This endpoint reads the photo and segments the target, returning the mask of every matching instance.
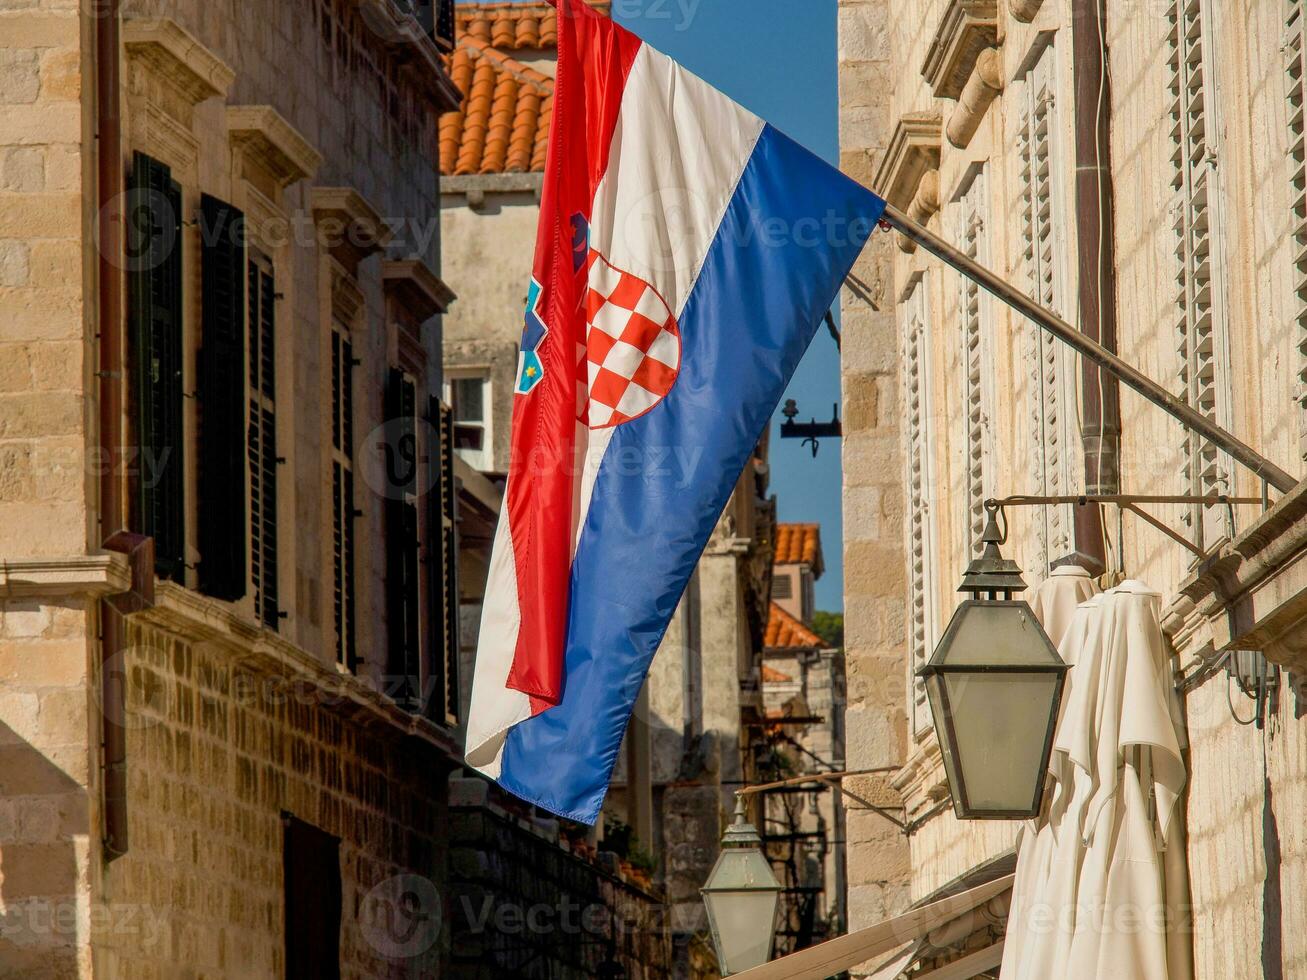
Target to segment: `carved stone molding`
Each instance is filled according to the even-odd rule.
[[[438,112],[456,109],[461,104],[462,96],[445,69],[440,50],[407,6],[399,4],[394,0],[357,0],[359,13],[366,27],[379,39],[386,44],[400,65],[401,74],[409,84],[427,93],[435,105]]]
[[[1030,23],[1034,18],[1042,6],[1043,0],[1009,0],[1009,10],[1015,19],[1024,23]]]
[[[168,18],[153,19],[126,19],[122,31],[124,45],[129,58],[145,65],[155,74],[179,91],[194,105],[213,97],[226,97],[235,77],[233,70],[176,22]]]
[[[456,298],[454,292],[420,258],[382,262],[382,275],[385,288],[421,322],[436,314],[445,312]]]
[[[297,180],[310,179],[315,175],[322,162],[322,156],[293,126],[272,107],[267,105],[229,106],[226,111],[229,138],[245,159],[266,173],[278,192]]]
[[[124,591],[131,586],[131,573],[126,556],[118,553],[58,558],[37,558],[0,561],[0,598],[94,597]]]
[[[354,279],[344,269],[333,265],[331,287],[332,313],[334,317],[352,329],[356,324],[359,316],[365,306],[365,298]]]
[[[888,147],[874,177],[874,186],[880,190],[886,200],[897,208],[906,209],[915,195],[922,176],[928,171],[938,168],[940,159],[941,119],[937,112],[915,112],[906,114],[900,118],[891,137]]]
[[[361,260],[384,249],[393,238],[393,233],[373,206],[354,189],[346,187],[314,187],[310,194],[311,206],[322,246],[353,274]]]
[[[922,72],[936,97],[957,99],[971,75],[978,57],[987,48],[993,47],[998,43],[997,0],[951,0],[929,48]]]
[[[990,48],[980,53],[971,76],[964,87],[948,123],[947,134],[951,144],[959,148],[965,148],[970,142],[978,128],[989,106],[1003,89],[1002,58],[998,49]]]

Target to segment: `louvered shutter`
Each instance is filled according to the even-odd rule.
[[[357,666],[355,615],[355,526],[357,518],[354,503],[353,444],[353,377],[354,363],[352,345],[339,328],[333,328],[331,342],[332,400],[333,542],[333,605],[337,662],[353,672]]]
[[[245,406],[243,394],[245,275],[244,214],[230,205],[206,195],[202,199],[202,338],[199,356],[199,476],[198,483],[199,591],[224,600],[239,600],[246,592],[245,547]]]
[[[384,442],[386,482],[386,529],[389,684],[397,699],[411,707],[415,706],[421,689],[420,664],[419,558],[418,517],[416,501],[419,463],[415,420],[416,386],[402,371],[391,369],[386,390],[386,438]]]
[[[427,562],[431,596],[429,603],[431,627],[427,716],[443,724],[457,724],[460,711],[459,671],[460,629],[457,535],[457,484],[454,472],[454,412],[436,398],[430,398],[428,405],[429,430],[437,435],[440,444],[430,452],[428,463],[432,468],[428,498]]]
[[[280,621],[277,545],[278,540],[276,404],[276,287],[271,265],[252,259],[248,265],[248,306],[247,323],[249,342],[248,375],[249,416],[248,427],[248,450],[250,470],[250,543],[251,577],[255,593],[256,615],[265,626],[276,630]]]
[[[1171,24],[1168,64],[1171,102],[1173,185],[1176,196],[1173,224],[1178,289],[1176,299],[1179,312],[1176,322],[1177,393],[1193,407],[1226,427],[1230,427],[1230,372],[1222,271],[1223,227],[1219,181],[1213,136],[1219,131],[1215,100],[1209,98],[1218,65],[1211,46],[1212,8],[1209,0],[1173,0],[1169,13]],[[1190,492],[1205,495],[1229,493],[1230,461],[1213,443],[1194,433],[1187,433],[1183,443],[1182,477]],[[1195,544],[1209,548],[1215,539],[1230,532],[1223,508],[1193,508],[1182,515]]]
[[[137,152],[129,181],[126,238],[129,275],[128,299],[131,346],[132,404],[139,455],[135,462],[134,522],[142,533],[154,539],[157,573],[162,577],[185,581],[185,505],[183,411],[183,342],[181,193],[166,165]]]
[[[969,546],[972,554],[979,554],[985,518],[983,503],[987,496],[991,450],[989,418],[991,400],[989,391],[992,356],[988,352],[990,332],[981,321],[985,302],[978,284],[963,276],[959,286],[958,307],[965,369],[964,386],[965,463],[963,471]],[[972,258],[983,260],[986,217],[985,178],[983,173],[976,175],[959,202],[960,239],[964,251]]]
[[[1296,399],[1300,408],[1298,426],[1300,456],[1307,460],[1307,126],[1304,119],[1307,114],[1307,46],[1304,42],[1307,13],[1301,0],[1287,0],[1287,26],[1285,46],[1289,141],[1289,163],[1293,234],[1292,249],[1294,304],[1296,323],[1296,342],[1298,353]]]

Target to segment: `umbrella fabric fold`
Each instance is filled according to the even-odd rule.
[[[1054,976],[1071,980],[1187,980],[1192,977],[1182,808],[1177,805],[1185,785],[1184,730],[1159,619],[1161,595],[1132,579],[1078,606],[1067,627],[1058,651],[1071,666],[1050,767],[1055,783],[1044,821],[1023,833],[1002,972],[1003,980],[1036,980]]]

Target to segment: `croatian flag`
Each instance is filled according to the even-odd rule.
[[[512,462],[486,590],[467,735],[466,761],[519,797],[558,815],[589,824],[597,820],[633,707],[656,650],[707,541],[783,390],[884,207],[881,200],[580,0],[556,0],[559,15],[556,87],[533,274],[528,291],[512,428]]]

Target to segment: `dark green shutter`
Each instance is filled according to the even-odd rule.
[[[401,371],[392,369],[386,387],[386,437],[383,441],[385,475],[386,519],[388,667],[390,686],[397,699],[412,707],[420,690],[419,538],[416,499],[419,464],[415,418],[416,392],[414,384]]]
[[[331,336],[332,406],[332,448],[340,454],[333,462],[333,606],[337,662],[352,671],[357,667],[355,620],[354,544],[356,518],[354,503],[352,462],[353,458],[353,376],[354,364],[352,344],[334,329]]]
[[[136,427],[135,441],[139,451],[133,467],[133,525],[154,540],[157,573],[161,576],[184,582],[185,562],[185,491],[183,445],[183,384],[182,195],[167,166],[137,152],[128,185],[127,224],[128,309],[130,332],[131,409]]]
[[[248,433],[250,476],[250,547],[251,577],[255,592],[256,615],[265,626],[277,630],[280,620],[278,581],[278,518],[276,412],[276,287],[272,270],[262,262],[251,260],[248,265],[248,309],[247,318],[249,345],[248,371],[249,413]]]
[[[426,550],[430,588],[429,607],[431,627],[427,716],[441,724],[456,724],[460,713],[459,682],[460,629],[457,541],[457,486],[454,474],[454,422],[452,410],[436,398],[429,398],[428,421],[440,444],[430,452],[428,464],[431,468],[427,515],[428,524]]]
[[[246,258],[244,214],[230,205],[206,195],[201,202],[202,336],[199,357],[199,469],[198,488],[199,588],[203,593],[225,600],[237,600],[246,594],[246,501],[245,478],[246,451],[244,381],[245,339],[244,335]]]

